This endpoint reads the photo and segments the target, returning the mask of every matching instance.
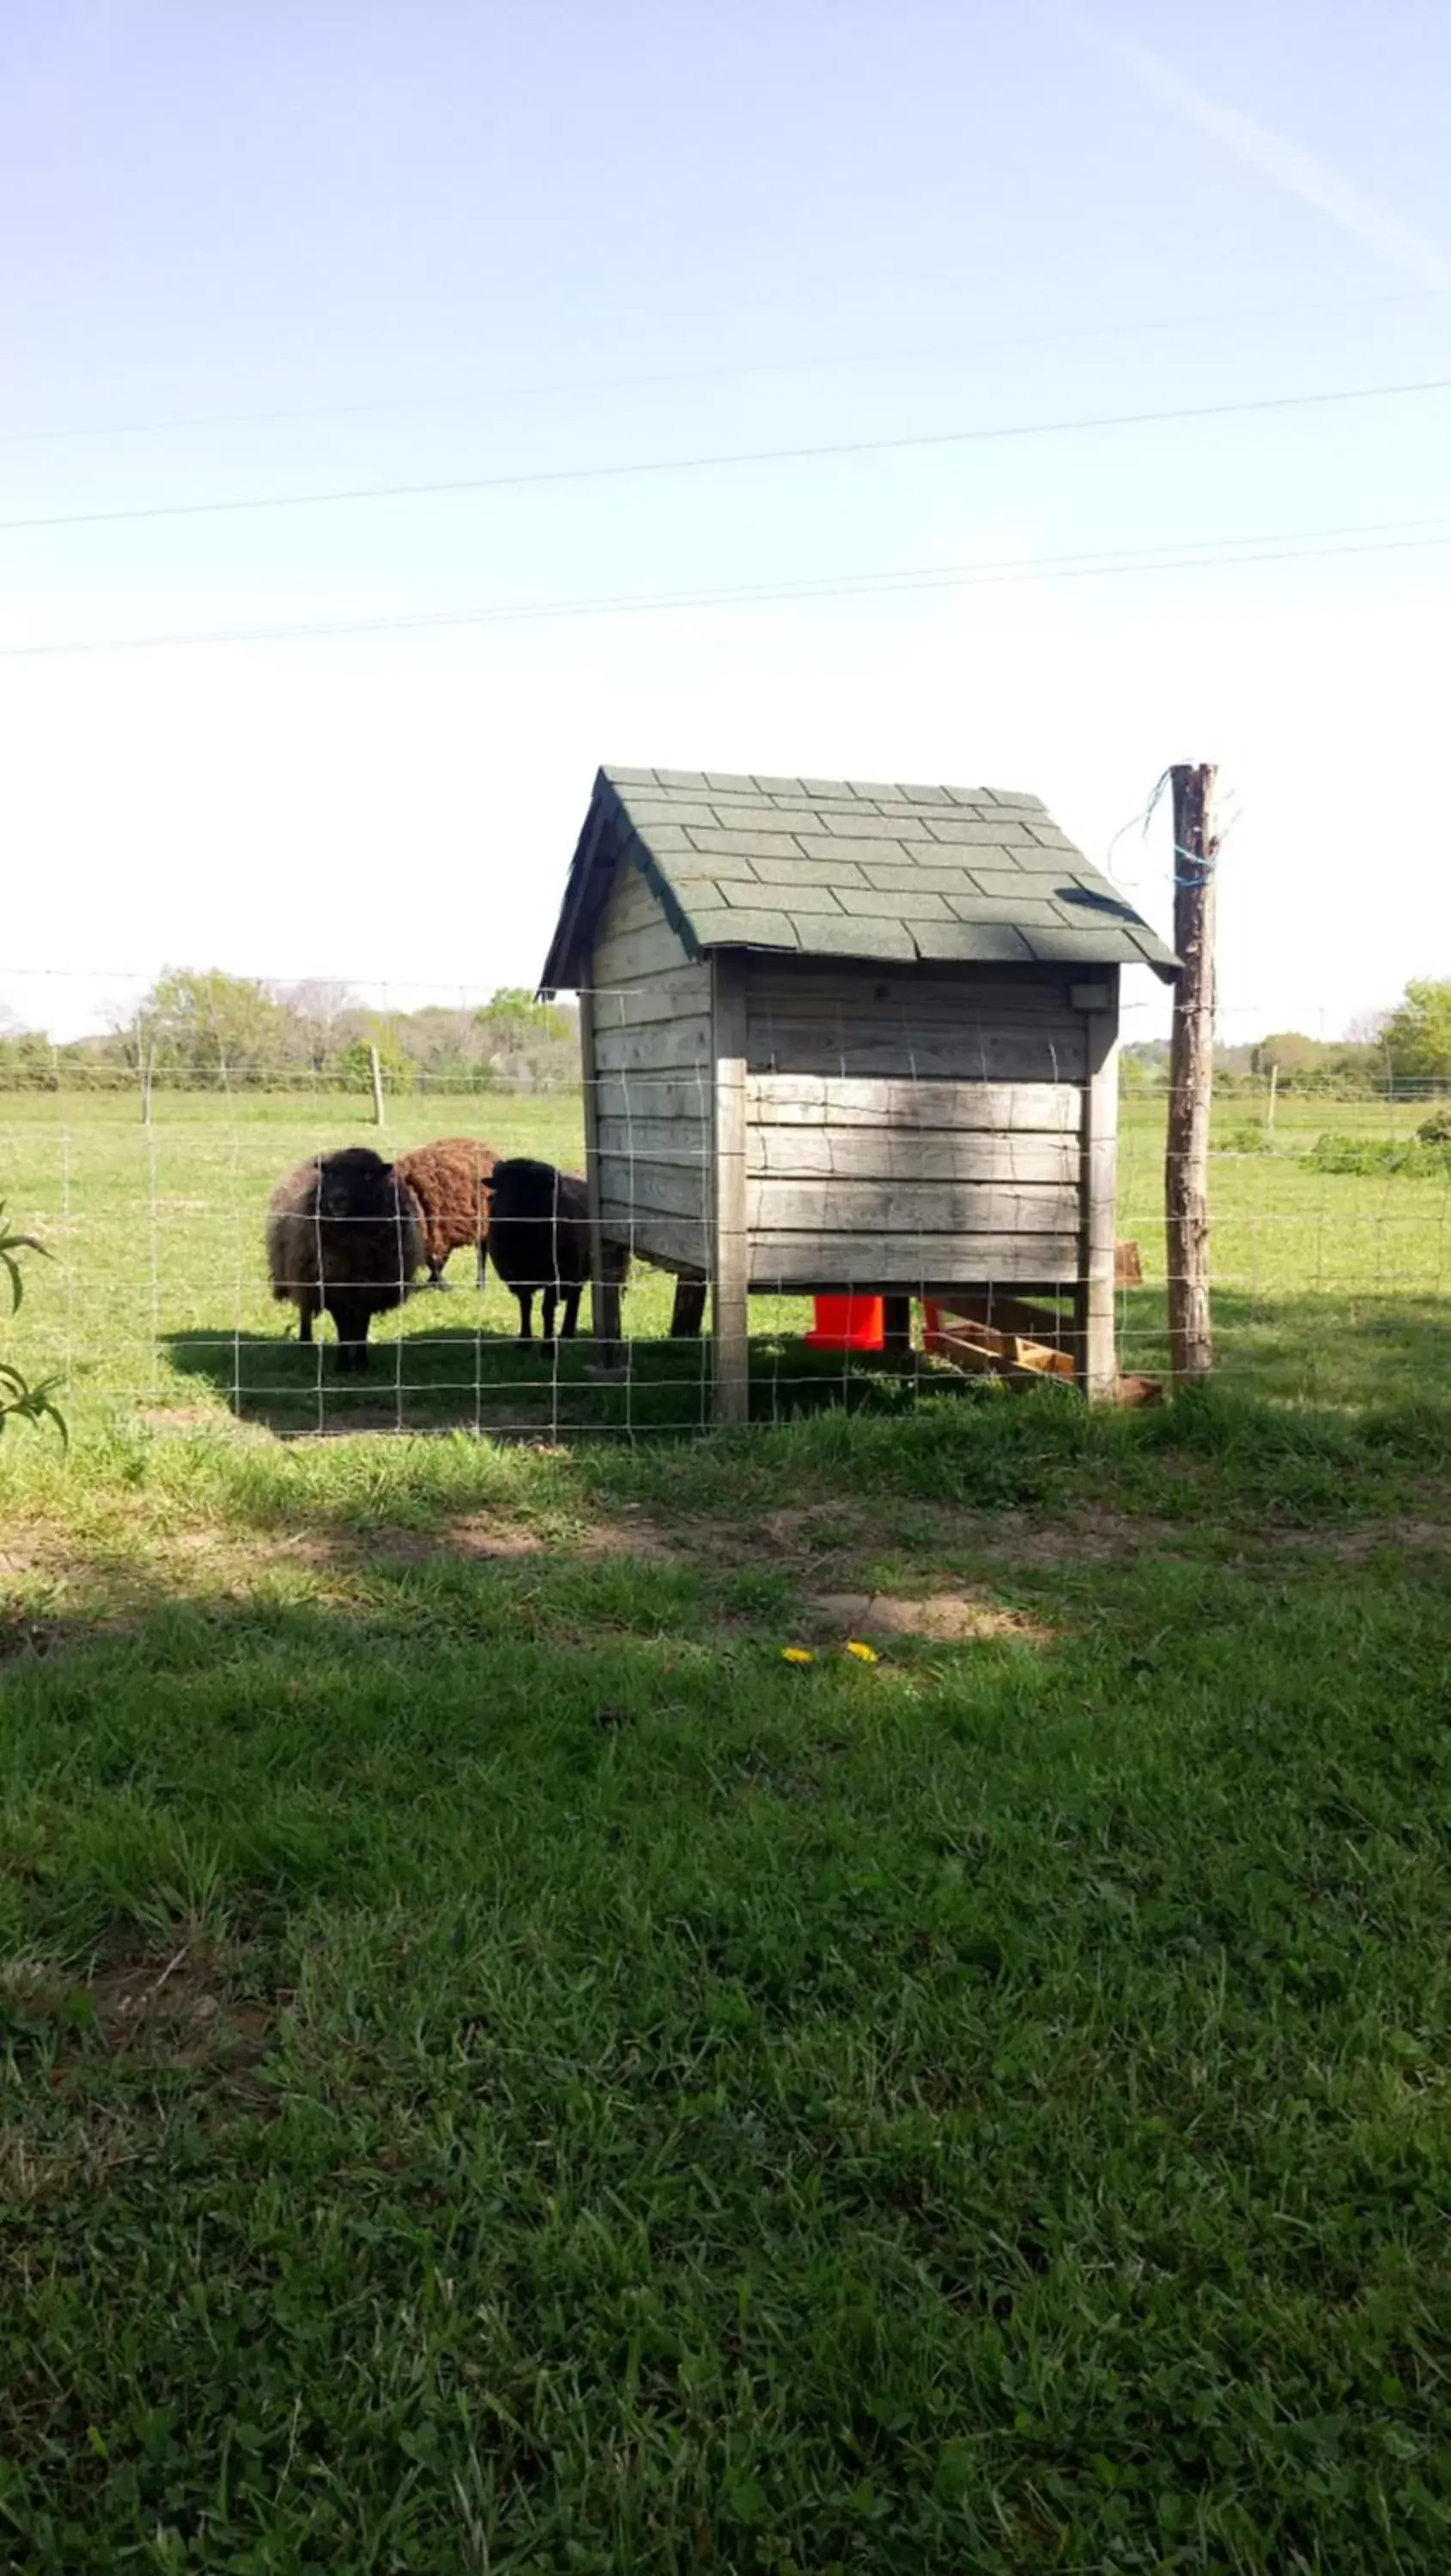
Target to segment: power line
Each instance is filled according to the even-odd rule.
[[[1225,327],[1244,321],[1285,319],[1293,315],[1383,309],[1446,294],[1447,289],[1427,288],[1380,295],[1306,301],[1146,319],[865,350],[604,377],[594,375],[441,394],[375,398],[352,403],[280,407],[115,423],[0,430],[0,447],[170,434],[214,427],[255,426],[471,407],[496,403],[810,373],[850,366],[878,366],[956,353],[975,357],[987,351]]]
[[[794,583],[727,586],[648,594],[616,594],[559,601],[307,621],[258,627],[169,632],[154,635],[0,647],[0,659],[55,658],[498,624],[517,624],[627,614],[668,614],[684,610],[883,596],[926,590],[1131,575],[1432,549],[1451,544],[1451,536],[1423,532],[1451,528],[1451,520],[1436,519],[1372,523],[1215,540],[1166,541],[1165,546],[967,564],[827,575]]]
[[[900,452],[1298,410],[1451,391],[1451,379],[1437,379],[1059,420],[998,425],[870,439],[522,471],[490,476],[325,490],[0,519],[0,532],[169,520],[546,486]]]

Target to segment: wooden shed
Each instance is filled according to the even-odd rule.
[[[579,992],[592,1219],[606,1239],[711,1289],[718,1416],[746,1412],[749,1295],[852,1291],[997,1297],[1006,1313],[1037,1293],[1070,1319],[1075,1375],[1090,1396],[1113,1390],[1117,1051],[1120,968],[1141,964],[1172,980],[1174,955],[1050,819],[1038,798],[1015,792],[613,767],[599,771],[540,988]],[[619,1329],[605,1296],[602,1330]]]

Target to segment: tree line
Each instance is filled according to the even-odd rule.
[[[109,1031],[56,1046],[43,1032],[0,1028],[0,1090],[135,1089],[148,1080],[158,1089],[369,1092],[374,1048],[388,1091],[568,1090],[579,1081],[578,1015],[573,1005],[538,1003],[525,988],[503,988],[481,1007],[428,1006],[412,1012],[372,1011],[341,984],[318,981],[276,985],[214,971],[180,969],[164,972],[136,1008],[117,1018]],[[1395,1010],[1363,1021],[1352,1037],[1326,1042],[1292,1030],[1215,1051],[1216,1079],[1224,1089],[1263,1089],[1274,1067],[1281,1091],[1345,1097],[1376,1097],[1390,1084],[1451,1086],[1451,980],[1412,980]],[[1124,1087],[1145,1092],[1168,1083],[1168,1041],[1151,1041],[1123,1048]]]
[[[0,1034],[0,1089],[137,1089],[145,1080],[158,1089],[368,1092],[375,1049],[387,1090],[397,1094],[420,1088],[461,1091],[569,1089],[579,1080],[578,1018],[573,1006],[538,1003],[525,988],[503,988],[481,1007],[428,1006],[411,1012],[370,1010],[342,984],[317,981],[279,985],[210,970],[174,969],[163,973],[135,1009],[117,1015],[109,1031],[56,1046],[42,1033],[16,1028]]]
[[[1393,1011],[1368,1016],[1344,1039],[1323,1041],[1298,1031],[1273,1032],[1256,1041],[1215,1048],[1214,1063],[1217,1088],[1264,1091],[1273,1071],[1279,1091],[1295,1094],[1350,1098],[1382,1097],[1390,1086],[1420,1089],[1433,1084],[1451,1089],[1451,980],[1420,979],[1411,981]],[[1131,1044],[1122,1050],[1125,1087],[1140,1092],[1168,1085],[1169,1043],[1164,1040]]]

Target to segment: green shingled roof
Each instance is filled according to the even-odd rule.
[[[540,988],[545,991],[588,986],[591,942],[621,853],[638,863],[692,955],[725,946],[891,962],[922,960],[1025,964],[1148,964],[1168,981],[1178,970],[1173,953],[1051,820],[1039,799],[1018,792],[607,766],[599,773]]]

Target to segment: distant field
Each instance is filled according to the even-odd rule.
[[[640,1268],[625,1308],[636,1355],[627,1393],[591,1388],[585,1352],[525,1363],[510,1346],[515,1312],[496,1277],[480,1299],[467,1254],[455,1258],[450,1297],[421,1296],[378,1329],[379,1353],[367,1391],[336,1390],[292,1337],[292,1319],[269,1300],[261,1251],[263,1209],[273,1179],[304,1152],[373,1135],[364,1104],[265,1096],[158,1095],[154,1126],[142,1128],[133,1101],[68,1094],[0,1097],[0,1190],[16,1220],[44,1236],[60,1258],[56,1273],[32,1267],[30,1293],[12,1339],[18,1362],[34,1374],[63,1373],[71,1402],[90,1421],[136,1401],[177,1426],[239,1411],[297,1428],[309,1419],[427,1425],[446,1419],[534,1431],[624,1423],[686,1426],[703,1415],[702,1350],[667,1346],[670,1280]],[[1230,1099],[1217,1108],[1212,1183],[1219,1367],[1225,1379],[1280,1397],[1356,1403],[1406,1395],[1442,1367],[1451,1263],[1451,1192],[1441,1180],[1322,1175],[1300,1159],[1320,1131],[1406,1136],[1420,1112],[1400,1104],[1288,1101],[1281,1105],[1271,1154],[1240,1151],[1258,1107]],[[1140,1241],[1148,1284],[1121,1303],[1124,1365],[1153,1371],[1164,1364],[1161,1101],[1125,1103],[1120,1163],[1120,1233]],[[392,1104],[384,1141],[396,1151],[440,1133],[477,1133],[499,1148],[578,1165],[584,1149],[577,1096],[409,1098]],[[819,1387],[822,1371],[798,1340],[810,1317],[804,1301],[762,1300],[753,1309],[759,1408],[789,1411],[797,1380]]]

